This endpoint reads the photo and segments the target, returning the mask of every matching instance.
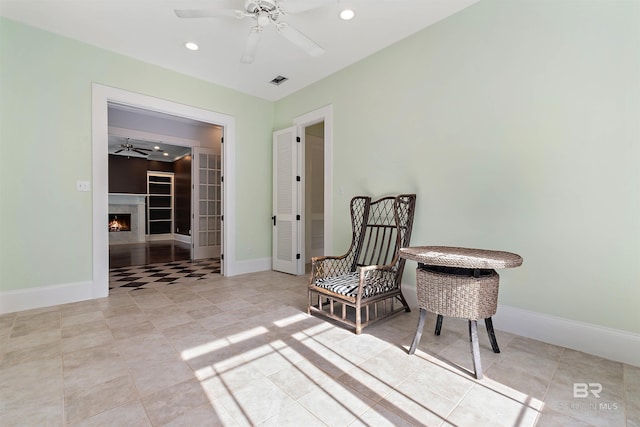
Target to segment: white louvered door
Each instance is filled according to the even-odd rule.
[[[279,271],[291,274],[299,274],[300,261],[298,236],[301,221],[297,219],[299,198],[298,163],[298,149],[296,141],[296,127],[293,127],[274,132],[273,137],[273,214],[272,219],[273,231],[272,266],[273,270]]]

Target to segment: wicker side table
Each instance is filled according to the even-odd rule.
[[[500,352],[494,333],[491,317],[496,313],[497,307],[499,276],[495,269],[516,267],[522,265],[522,259],[519,255],[507,252],[454,247],[432,246],[401,248],[399,256],[418,262],[416,277],[417,298],[420,309],[420,315],[416,333],[408,354],[414,354],[421,337],[427,310],[437,314],[435,335],[440,335],[443,316],[468,319],[472,354],[476,379],[483,377],[481,364],[477,331],[477,320],[484,319],[493,351]]]

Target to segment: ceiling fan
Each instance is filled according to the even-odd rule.
[[[233,17],[237,19],[252,18],[256,23],[250,30],[241,59],[241,63],[252,63],[263,32],[265,27],[273,25],[278,33],[295,45],[301,48],[309,55],[313,57],[318,57],[324,54],[325,50],[314,41],[288,23],[278,20],[287,13],[281,4],[287,4],[286,0],[244,0],[244,9],[210,9],[194,10],[174,9],[175,14],[180,18]],[[319,6],[317,1],[306,4],[299,2],[286,8],[299,12],[311,9]]]
[[[130,143],[129,138],[126,138],[127,142],[119,145],[122,147],[118,150],[113,153],[115,154],[119,153],[123,151],[131,152],[135,152],[142,155],[147,156],[150,154],[148,152],[154,151],[153,150],[145,148],[141,148],[137,147]]]

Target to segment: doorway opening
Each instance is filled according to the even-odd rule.
[[[310,261],[311,257],[324,255],[324,139],[324,120],[304,128],[304,196],[303,200],[305,216],[303,228],[305,273],[309,273],[311,266]]]
[[[272,270],[299,275],[304,274],[312,256],[330,253],[333,249],[332,230],[333,226],[332,215],[333,204],[332,197],[332,106],[330,105],[300,116],[294,119],[293,126],[273,133],[273,209]],[[307,134],[311,142],[307,151]],[[301,180],[306,185],[299,185]]]
[[[301,241],[299,246],[303,256],[298,267],[298,275],[306,272],[312,256],[324,255],[333,253],[333,111],[331,104],[297,117],[292,122],[297,128],[297,133],[303,140],[301,157],[298,162],[307,182],[302,186],[301,209],[303,215],[306,219],[303,232],[298,233]],[[306,171],[307,163],[311,164],[311,171]],[[306,144],[308,138],[311,144]]]
[[[93,258],[93,277],[90,298],[101,298],[109,295],[109,281],[108,230],[104,223],[108,217],[108,166],[109,104],[115,104],[143,110],[153,113],[169,115],[177,119],[194,120],[219,126],[222,130],[225,146],[222,158],[222,167],[228,175],[224,181],[224,190],[221,195],[223,216],[225,220],[221,232],[221,253],[226,254],[221,261],[221,275],[233,275],[237,269],[235,259],[235,166],[234,162],[235,128],[235,120],[232,116],[123,90],[94,83],[92,89],[92,194],[93,228],[92,236]],[[183,140],[179,137],[171,137],[175,140]]]

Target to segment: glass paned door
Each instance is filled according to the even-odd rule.
[[[221,252],[222,238],[222,163],[221,155],[214,150],[194,146],[194,199],[193,250],[193,258],[198,259],[219,257]]]

